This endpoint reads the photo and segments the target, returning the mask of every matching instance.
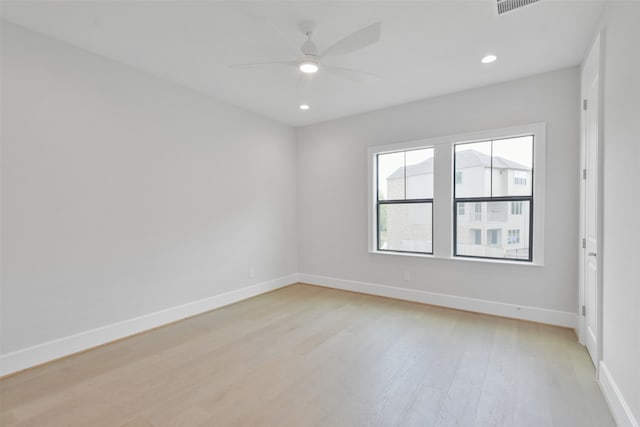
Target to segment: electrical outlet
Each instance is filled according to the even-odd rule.
[[[403,280],[406,281],[410,281],[411,279],[411,275],[409,271],[404,271],[403,276]]]
[[[249,267],[248,272],[249,279],[250,278],[254,278],[255,276],[255,268],[253,267]]]

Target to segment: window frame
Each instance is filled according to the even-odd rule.
[[[367,204],[368,252],[372,254],[392,256],[406,256],[430,259],[437,259],[458,262],[475,262],[530,266],[544,266],[544,255],[546,156],[546,123],[532,123],[519,126],[483,130],[460,134],[453,134],[440,137],[419,139],[383,145],[371,146],[367,148]],[[454,243],[453,237],[454,229],[453,201],[454,183],[453,153],[454,145],[467,142],[479,142],[534,134],[534,148],[533,159],[535,170],[532,183],[534,203],[533,210],[533,228],[532,232],[533,254],[531,261],[491,258],[473,258],[453,255]],[[376,154],[404,150],[434,147],[433,205],[432,226],[433,254],[381,251],[377,251],[377,218],[376,201],[377,195],[376,166]]]
[[[375,160],[376,164],[375,171],[376,174],[375,179],[376,191],[375,189],[376,208],[376,212],[375,216],[376,220],[376,252],[387,253],[415,254],[422,255],[433,255],[434,237],[433,202],[434,198],[408,199],[406,195],[407,178],[406,173],[406,153],[409,151],[415,151],[423,149],[433,149],[432,145],[414,148],[386,151],[382,151],[375,154]],[[387,249],[380,248],[380,209],[382,205],[409,205],[412,204],[431,204],[431,252],[407,251]],[[404,183],[404,199],[399,199],[379,200],[379,182],[378,165],[380,155],[396,153],[401,153],[405,153],[405,162],[404,166],[405,170]],[[434,153],[434,165],[435,163],[435,151]],[[432,193],[433,196],[433,188]]]
[[[476,203],[476,208],[486,202],[487,210],[485,222],[489,222],[489,203],[505,203],[524,202],[529,201],[529,231],[528,254],[527,258],[497,257],[462,254],[458,254],[457,236],[458,226],[457,228],[458,216],[454,214],[453,223],[453,256],[463,258],[472,258],[496,260],[525,262],[529,263],[533,262],[534,247],[533,242],[534,230],[534,196],[536,165],[535,153],[536,147],[536,136],[534,133],[519,135],[487,139],[486,140],[458,142],[453,145],[453,197],[454,213],[457,213],[457,207],[459,203]],[[456,176],[458,172],[456,169],[456,147],[467,144],[471,144],[481,142],[491,142],[500,141],[525,136],[531,136],[532,142],[531,194],[526,196],[492,196],[492,189],[489,196],[469,197],[456,197]],[[489,233],[493,229],[487,229],[487,247],[494,245],[489,243]],[[478,212],[475,208],[475,220],[478,221],[482,222],[482,217],[479,221],[477,217]],[[510,205],[507,209],[507,215],[509,215],[513,207]],[[520,215],[524,212],[522,205],[520,209]],[[490,173],[493,178],[493,165]],[[515,183],[515,169],[514,172],[514,185],[520,185]]]

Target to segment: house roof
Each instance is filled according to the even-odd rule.
[[[456,152],[456,169],[464,169],[482,166],[487,167],[491,167],[491,156],[472,149]],[[406,176],[413,176],[433,173],[433,157],[416,164],[410,165],[406,167]],[[521,164],[499,156],[493,156],[493,167],[499,169],[530,170],[530,168]],[[400,167],[387,177],[387,179],[394,179],[404,177],[405,173],[404,168]]]

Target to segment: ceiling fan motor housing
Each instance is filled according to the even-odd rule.
[[[317,49],[315,43],[309,39],[305,41],[301,47],[301,51],[306,57],[310,56],[315,58],[317,55]]]

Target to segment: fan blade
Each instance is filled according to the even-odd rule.
[[[239,69],[246,68],[260,68],[277,66],[286,67],[290,67],[296,65],[298,61],[279,61],[275,62],[263,62],[247,63],[235,64],[229,65],[229,68]]]
[[[351,34],[340,40],[325,50],[320,56],[322,57],[328,55],[340,55],[350,53],[366,47],[379,41],[381,32],[381,23],[377,22],[359,30]]]
[[[378,80],[382,78],[381,76],[371,73],[364,71],[347,68],[328,65],[322,65],[321,68],[337,76],[351,80],[356,81]]]

